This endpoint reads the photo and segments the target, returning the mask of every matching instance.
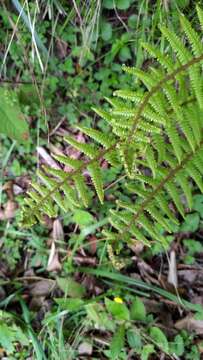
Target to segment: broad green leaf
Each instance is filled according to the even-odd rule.
[[[181,357],[184,353],[184,341],[181,335],[178,334],[174,339],[174,341],[169,344],[170,346],[170,353],[173,354],[174,354],[179,357],[180,355]]]
[[[94,218],[93,217],[89,212],[82,210],[75,210],[73,217],[73,221],[81,227],[82,227],[92,224],[94,222]]]
[[[77,282],[72,278],[70,277],[66,277],[68,278],[57,278],[57,283],[59,287],[66,295],[67,296],[69,296],[73,298],[80,298],[84,296],[85,294],[85,289],[82,285]]]
[[[130,6],[130,0],[115,0],[116,7],[120,10],[125,10],[129,8]]]
[[[117,360],[119,357],[120,352],[121,352],[124,347],[124,341],[125,333],[125,329],[123,325],[121,325],[115,333],[112,339],[110,346],[111,360]]]
[[[18,326],[15,323],[14,325],[13,323],[12,328],[15,332],[15,340],[19,342],[21,345],[25,346],[29,346],[30,342],[29,337],[28,339],[28,334],[24,333],[22,329]]]
[[[199,225],[200,218],[198,213],[192,213],[194,214],[190,214],[186,215],[185,220],[181,226],[180,229],[181,232],[194,232],[198,229]]]
[[[107,313],[102,307],[103,306],[100,307],[98,303],[90,303],[92,304],[87,304],[85,307],[87,313],[88,319],[92,320],[92,321],[97,327],[101,327],[102,329],[106,328],[104,329],[114,332],[115,330],[115,322],[111,320]]]
[[[203,195],[199,194],[198,194],[194,196],[193,199],[194,203],[193,208],[195,210],[199,213],[200,217],[203,218]]]
[[[150,335],[151,337],[159,348],[161,348],[164,352],[168,353],[169,349],[169,346],[168,341],[164,333],[157,327],[152,327],[150,330]]]
[[[140,333],[136,330],[131,328],[129,329],[128,330],[126,334],[127,338],[127,339],[129,346],[133,349],[135,349],[136,353],[140,353],[142,346],[142,341]]]
[[[88,304],[85,306],[88,316],[88,318],[94,322],[95,324],[99,324],[100,322],[100,316],[99,312],[100,308],[98,305],[99,304],[92,303],[94,304]]]
[[[155,352],[154,347],[154,345],[150,344],[148,344],[144,346],[142,350],[141,356],[141,360],[148,360],[150,355]]]
[[[139,297],[136,297],[132,304],[130,308],[130,318],[133,320],[144,321],[146,317],[146,312],[145,307],[142,301]]]
[[[54,301],[64,310],[75,311],[79,309],[83,304],[84,306],[84,301],[78,298],[71,299],[69,298],[55,298]]]
[[[139,20],[138,21],[138,16],[134,14],[132,14],[128,19],[128,26],[132,29],[136,29],[136,26]]]
[[[15,333],[11,327],[10,327],[5,323],[0,323],[0,343],[3,348],[4,348],[6,352],[11,353],[15,350],[14,349],[13,343],[15,339]]]
[[[193,256],[195,254],[199,254],[197,253],[203,252],[203,246],[201,242],[193,239],[184,239],[183,242],[184,245],[187,249],[187,255],[189,255]]]
[[[26,105],[33,106],[31,105],[35,104],[39,106],[40,106],[40,99],[35,86],[32,84],[24,84],[20,86],[19,93],[18,92],[19,101],[21,104]]]
[[[10,90],[6,88],[0,87],[0,133],[7,135],[7,136],[20,142],[25,142],[29,137],[28,125],[20,109],[18,99],[14,91]]]
[[[108,311],[110,313],[117,319],[122,320],[129,320],[130,316],[129,311],[126,305],[122,303],[118,303],[107,298],[105,298],[105,304]]]
[[[126,62],[128,60],[132,58],[131,52],[129,47],[127,46],[123,46],[125,47],[122,47],[119,53],[119,58],[122,62]]]
[[[102,22],[101,27],[101,36],[104,41],[107,41],[111,39],[112,35],[112,27],[110,23],[108,22]]]
[[[109,9],[113,9],[114,7],[114,0],[103,0],[103,4],[102,4],[104,8]]]

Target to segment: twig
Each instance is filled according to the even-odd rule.
[[[33,82],[31,81],[15,80],[1,79],[0,78],[0,83],[10,83],[14,85],[15,84],[33,84]],[[37,84],[40,85],[43,83],[39,82],[36,81]]]

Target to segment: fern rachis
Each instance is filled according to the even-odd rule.
[[[63,198],[70,198],[70,211],[76,206],[88,206],[88,187],[82,172],[87,169],[101,204],[104,200],[104,186],[101,174],[101,160],[105,158],[109,165],[124,169],[121,175],[127,176],[125,180],[128,187],[132,183],[131,190],[134,186],[135,203],[129,199],[128,203],[123,203],[118,199],[119,208],[110,215],[110,221],[116,231],[105,232],[110,240],[123,237],[127,241],[134,237],[148,245],[150,238],[164,242],[164,238],[159,234],[154,225],[158,222],[166,231],[170,231],[170,221],[177,221],[173,212],[167,208],[166,196],[173,203],[178,213],[184,216],[184,207],[181,201],[181,193],[185,196],[190,209],[192,205],[192,194],[188,189],[191,179],[199,189],[203,192],[202,176],[203,170],[199,165],[203,150],[203,122],[202,101],[203,97],[202,76],[203,51],[201,42],[195,31],[191,31],[191,25],[181,16],[182,26],[191,48],[185,47],[175,34],[171,34],[166,28],[162,27],[162,32],[175,52],[173,58],[166,57],[152,46],[144,45],[150,56],[156,57],[161,66],[146,73],[137,69],[124,67],[124,70],[139,78],[148,91],[120,90],[115,93],[119,100],[107,99],[113,107],[111,111],[96,109],[97,114],[106,120],[112,129],[110,136],[99,130],[78,126],[79,129],[95,143],[79,143],[74,139],[69,137],[65,139],[70,145],[80,150],[84,155],[84,160],[69,159],[65,157],[55,157],[60,164],[70,164],[72,172],[66,173],[62,170],[57,173],[46,167],[46,171],[51,177],[46,177],[40,173],[43,185],[34,183],[30,196],[26,201],[24,208],[23,223],[28,225],[43,219],[44,212],[50,216],[56,216],[57,211],[56,206],[63,211],[67,211],[68,207]],[[198,7],[200,22],[203,17],[202,12]]]

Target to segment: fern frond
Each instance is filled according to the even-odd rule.
[[[115,139],[112,138],[112,136],[110,136],[102,132],[95,129],[88,128],[83,126],[77,126],[78,129],[86,135],[87,135],[92,139],[96,141],[94,142],[98,142],[98,143],[106,148],[107,148],[111,147],[115,140]]]
[[[181,24],[184,31],[187,37],[192,48],[193,52],[196,57],[201,55],[203,51],[203,46],[201,40],[201,39],[198,34],[192,27],[190,23],[183,14],[180,17]]]
[[[169,31],[166,27],[162,26],[161,30],[171,45],[174,51],[177,55],[181,63],[184,64],[192,58],[192,54],[188,51],[181,41],[173,32]],[[202,83],[200,69],[198,63],[189,70],[189,73],[192,85],[200,107],[202,107],[203,94],[202,93]],[[195,56],[198,56],[202,54],[203,50],[202,51],[201,41],[198,41],[198,37],[194,30],[193,30],[191,26],[188,26],[187,20],[182,15],[181,17],[182,25],[185,32],[192,46]]]
[[[67,143],[71,145],[76,149],[80,151],[92,159],[93,158],[98,154],[98,150],[92,145],[86,143],[82,143],[77,141],[71,137],[69,136],[65,136],[64,139]]]
[[[72,168],[73,169],[78,169],[83,163],[83,162],[77,159],[71,158],[67,156],[59,155],[55,155],[54,153],[53,157],[60,163],[67,166]]]
[[[77,174],[73,176],[73,180],[74,180],[77,191],[80,198],[82,202],[85,207],[88,207],[90,201],[89,192],[86,184],[82,175],[81,174]]]
[[[43,172],[39,171],[38,170],[38,175],[41,180],[50,190],[51,192],[57,185],[57,181],[54,180],[44,174]],[[56,203],[60,209],[61,209],[65,212],[67,212],[68,208],[66,205],[66,203],[63,198],[61,194],[57,191],[53,193],[53,199]]]
[[[160,64],[161,65],[169,71],[173,71],[174,67],[173,61],[165,54],[161,53],[161,51],[154,46],[143,42],[142,45],[143,48],[153,57],[157,59],[157,60]]]
[[[161,26],[160,29],[162,33],[168,41],[170,44],[173,50],[177,55],[179,60],[180,60],[181,64],[185,64],[186,63],[191,59],[191,55],[187,48],[183,45],[182,41],[179,39],[177,35],[164,26]]]
[[[99,164],[95,162],[96,163],[91,163],[87,168],[89,172],[93,183],[96,190],[96,192],[101,203],[103,203],[104,199],[104,195],[103,184],[101,170]]]
[[[141,175],[136,177],[137,180],[143,181],[150,190],[141,193],[143,200],[135,206],[130,204],[124,204],[119,201],[118,205],[125,208],[130,212],[128,213],[134,212],[134,216],[122,231],[121,234],[131,228],[132,224],[136,226],[136,223],[144,228],[152,239],[155,239],[160,241],[164,241],[163,237],[155,231],[150,220],[145,215],[147,211],[153,219],[158,223],[163,226],[164,230],[170,231],[170,220],[177,223],[177,221],[171,212],[165,199],[166,196],[169,196],[179,213],[184,217],[184,208],[181,199],[181,194],[180,190],[177,186],[177,183],[179,183],[188,201],[189,206],[192,206],[191,196],[187,189],[190,187],[189,183],[189,179],[193,179],[199,188],[203,191],[203,183],[200,174],[193,164],[193,159],[203,152],[203,139],[195,154],[191,151],[183,158],[180,164],[173,168],[164,169],[162,177],[160,181],[154,180],[152,182],[152,178]],[[162,211],[158,210],[160,206]],[[184,177],[184,181],[180,180]],[[137,192],[135,186],[135,194]],[[156,207],[158,203],[159,207]]]
[[[149,246],[150,241],[158,241],[165,245],[164,232],[171,232],[173,223],[178,224],[178,218],[185,215],[185,202],[187,208],[192,208],[192,186],[198,187],[203,193],[203,184],[202,180],[203,170],[203,110],[202,72],[203,52],[200,37],[185,18],[181,16],[182,28],[187,39],[186,47],[173,31],[161,27],[163,36],[167,39],[172,50],[172,55],[162,54],[159,50],[148,44],[143,45],[150,55],[157,59],[156,68],[145,71],[124,66],[124,70],[139,79],[138,83],[140,87],[137,91],[131,90],[118,90],[113,94],[118,98],[106,99],[112,108],[108,111],[101,109],[95,109],[96,113],[108,123],[108,134],[101,130],[78,126],[78,128],[88,139],[88,143],[81,143],[69,136],[65,138],[68,143],[84,155],[79,160],[63,156],[53,156],[60,163],[61,169],[44,168],[44,172],[39,173],[40,182],[31,184],[31,188],[23,206],[24,222],[29,226],[37,221],[43,221],[43,215],[56,216],[59,210],[63,212],[71,211],[75,207],[89,207],[93,188],[102,204],[104,200],[104,181],[101,170],[101,165],[104,158],[108,163],[107,171],[112,166],[116,167],[116,173],[125,177],[126,187],[124,191],[122,187],[116,193],[117,210],[111,209],[110,223],[114,229],[105,232],[110,241],[121,239],[129,243],[138,240]],[[203,27],[203,12],[198,8],[198,15]],[[64,164],[72,169],[69,173],[65,172]],[[87,183],[89,173],[94,187]],[[128,199],[124,203],[123,198]]]
[[[197,13],[201,27],[201,28],[203,32],[203,11],[200,7],[200,6],[197,5],[196,7]]]
[[[145,153],[146,160],[150,169],[151,169],[154,179],[156,176],[157,161],[156,161],[154,153],[152,147],[148,146]]]

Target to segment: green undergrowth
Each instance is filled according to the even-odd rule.
[[[104,190],[97,186],[96,191],[103,205],[96,199],[92,187],[90,191],[90,206],[59,213],[58,219],[63,227],[62,236],[56,239],[55,244],[60,261],[60,272],[47,270],[52,226],[47,219],[46,226],[37,223],[32,229],[19,226],[21,220],[20,211],[23,205],[28,183],[33,179],[41,161],[36,154],[36,146],[42,146],[52,153],[55,146],[63,154],[69,144],[64,145],[62,129],[68,134],[67,143],[74,145],[74,137],[87,128],[95,128],[109,135],[109,125],[92,111],[92,107],[109,111],[112,104],[117,112],[122,112],[117,103],[104,103],[104,98],[110,98],[113,92],[123,89],[129,89],[132,85],[132,75],[122,70],[122,65],[134,66],[145,74],[152,67],[158,68],[156,60],[148,55],[142,43],[152,44],[170,56],[173,52],[158,25],[163,24],[172,31],[179,33],[179,17],[182,12],[196,29],[199,25],[195,11],[195,2],[183,0],[171,2],[153,1],[115,0],[93,1],[89,3],[75,1],[73,6],[66,1],[30,2],[13,1],[9,4],[3,3],[0,17],[1,61],[0,114],[2,118],[0,125],[1,138],[0,149],[0,200],[3,213],[0,224],[1,267],[0,294],[0,354],[11,360],[16,359],[59,360],[87,358],[96,359],[128,359],[130,354],[140,360],[164,358],[198,360],[202,349],[201,340],[195,331],[179,330],[174,325],[179,318],[191,314],[196,322],[202,319],[203,313],[201,305],[191,303],[187,291],[151,284],[146,276],[135,278],[138,270],[130,243],[126,239],[122,227],[120,237],[111,241],[101,232],[108,227],[110,209],[119,210],[114,201],[119,198],[124,205],[132,199],[132,188],[125,189],[127,178],[121,166],[108,168],[104,162],[101,174]],[[157,225],[156,230],[163,242],[153,241],[150,247],[144,247],[137,256],[146,264],[159,263],[154,269],[156,279],[161,271],[161,264],[168,261],[167,251],[177,243],[181,245],[181,254],[177,253],[178,260],[186,266],[199,266],[199,257],[203,250],[202,239],[203,197],[194,178],[192,184],[192,201],[186,190],[182,200],[187,213],[177,215],[179,222],[169,222],[170,232],[165,229],[165,221]],[[17,203],[15,217],[5,218],[5,209],[11,199]],[[148,152],[148,173],[156,175],[152,153]],[[14,198],[3,186],[11,181],[16,187]],[[133,84],[135,90],[145,91],[147,87],[137,78]],[[171,329],[161,315],[171,311]],[[184,161],[178,146],[175,150],[176,162]],[[120,223],[112,215],[111,230],[114,226],[119,231]],[[3,108],[7,98],[12,99],[13,107]],[[176,207],[182,210],[181,202],[171,207],[173,217]],[[30,25],[35,20],[35,34],[33,39]],[[156,311],[147,301],[156,301]],[[150,237],[145,228],[144,236],[148,241]],[[95,169],[89,169],[93,179]],[[96,242],[96,250],[91,245],[91,241]],[[18,120],[22,113],[21,122],[19,127]],[[190,145],[196,147],[195,140]],[[87,139],[88,132],[82,137]],[[183,43],[185,38],[181,32]]]

